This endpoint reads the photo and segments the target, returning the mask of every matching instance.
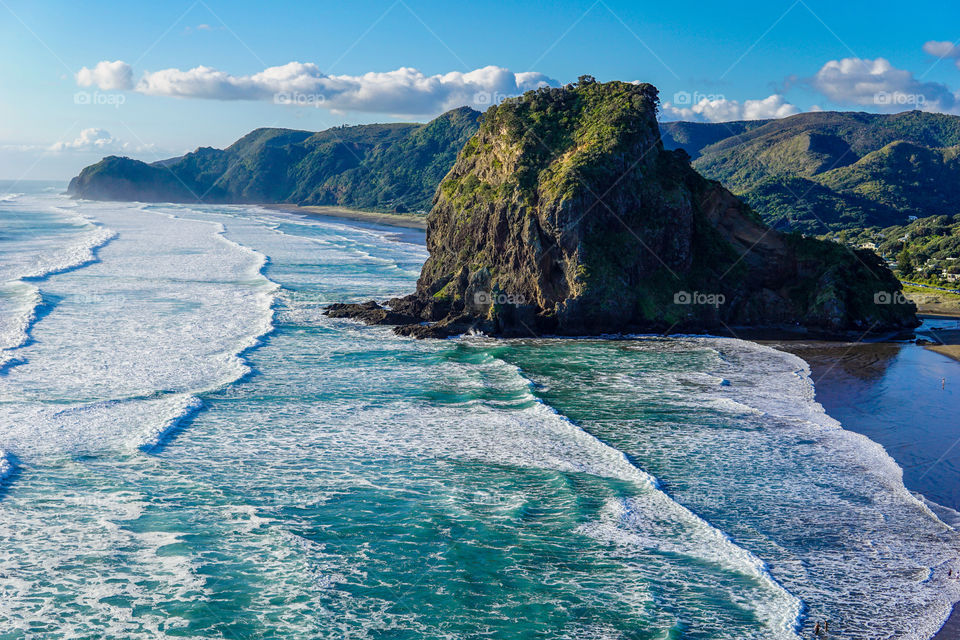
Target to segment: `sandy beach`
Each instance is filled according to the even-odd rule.
[[[917,329],[917,337],[925,341],[924,345],[927,349],[960,361],[960,314],[956,315],[945,315],[925,316],[931,321],[941,326],[932,326],[928,328]]]
[[[301,206],[290,204],[273,204],[271,205],[263,205],[267,208],[288,211],[302,214],[346,219],[390,226],[418,229],[426,229],[426,217],[421,215],[413,214],[385,213],[358,210],[335,206]]]
[[[960,296],[934,290],[918,290],[914,287],[906,287],[906,297],[917,305],[919,315],[960,317]]]

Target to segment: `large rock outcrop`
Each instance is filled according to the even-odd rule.
[[[430,252],[413,295],[380,304],[333,305],[328,313],[398,326],[399,333],[418,336],[447,336],[473,329],[500,336],[577,335],[647,331],[736,332],[745,327],[787,332],[801,330],[827,336],[901,330],[916,325],[913,305],[902,300],[899,283],[876,256],[824,241],[776,232],[765,226],[752,211],[718,183],[703,178],[690,167],[687,153],[663,149],[656,117],[658,92],[651,84],[597,83],[586,77],[573,86],[540,89],[490,108],[478,132],[468,141],[436,193],[428,221],[427,244]]]

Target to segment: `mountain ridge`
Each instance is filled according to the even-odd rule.
[[[693,137],[691,123],[661,123],[667,148],[682,148],[694,158],[693,166],[709,178],[719,180],[758,211],[768,223],[779,229],[794,229],[819,235],[842,229],[904,225],[911,216],[922,217],[958,213],[960,165],[952,149],[960,145],[960,116],[906,110],[895,114],[874,114],[862,112],[808,112],[776,120],[758,121],[751,125],[740,123],[700,123]],[[911,149],[912,153],[890,153],[890,149]]]
[[[412,211],[428,209],[437,183],[446,173],[462,145],[476,129],[482,114],[463,106],[444,113],[428,123],[396,123],[337,127],[317,132],[275,128],[254,129],[224,149],[203,147],[185,155],[150,163],[110,155],[85,169],[69,183],[68,193],[75,197],[92,199],[224,203],[286,203],[306,205],[333,205],[384,211]]]
[[[699,173],[723,183],[775,228],[821,235],[845,229],[902,225],[912,216],[953,215],[960,200],[960,117],[912,111],[886,115],[857,112],[809,112],[777,120],[717,123],[663,122],[658,124],[665,149],[686,151]],[[205,147],[185,155],[148,164],[114,155],[84,169],[70,184],[68,192],[77,198],[224,203],[283,203],[307,205],[333,205],[378,211],[427,211],[436,188],[453,165],[458,152],[478,127],[483,115],[463,106],[424,124],[396,123],[338,127],[318,132],[272,128],[254,129],[223,150]]]

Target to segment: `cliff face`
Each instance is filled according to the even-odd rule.
[[[112,156],[86,168],[72,180],[67,191],[75,197],[103,200],[226,203],[288,203],[314,205],[336,205],[375,210],[412,211],[429,209],[436,186],[452,165],[463,144],[478,128],[480,113],[465,107],[450,111],[425,124],[377,124],[335,128],[315,133],[283,129],[257,129],[225,149],[202,148],[183,156],[149,164],[136,160]]]
[[[915,325],[914,307],[909,304],[885,304],[888,297],[899,302],[900,285],[881,262],[869,253],[853,253],[838,245],[772,231],[728,191],[694,172],[684,151],[664,151],[656,119],[657,91],[651,84],[601,83],[585,80],[561,89],[542,89],[492,107],[437,190],[428,220],[428,257],[414,295],[389,302],[389,310],[375,305],[334,305],[330,315],[360,317],[368,321],[403,325],[397,331],[416,336],[445,336],[475,328],[494,335],[590,334],[642,331],[724,331],[739,327],[804,327],[821,334],[895,330]]]

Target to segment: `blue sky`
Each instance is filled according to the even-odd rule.
[[[0,178],[66,179],[110,152],[151,161],[204,146],[225,146],[254,127],[275,126],[317,130],[336,125],[398,120],[423,121],[461,102],[478,106],[541,83],[567,83],[586,73],[601,80],[648,81],[660,87],[663,119],[729,120],[783,116],[812,109],[844,109],[885,112],[916,108],[960,114],[960,47],[960,5],[919,0],[911,3],[798,0],[730,3],[601,1],[534,3],[417,1],[272,3],[206,0],[130,3],[0,0]]]

